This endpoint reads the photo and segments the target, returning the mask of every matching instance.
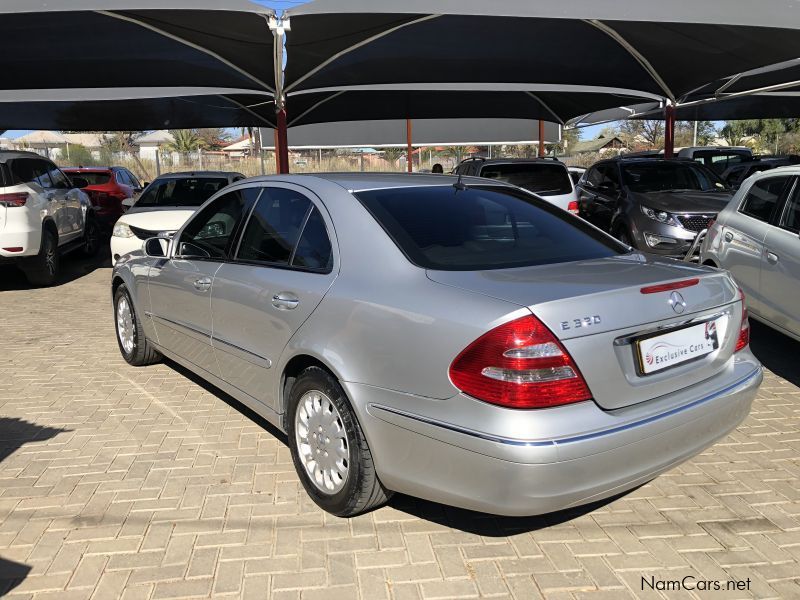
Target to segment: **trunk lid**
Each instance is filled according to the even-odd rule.
[[[428,271],[428,277],[433,281],[493,297],[527,307],[561,340],[583,374],[597,404],[606,409],[617,409],[671,393],[704,380],[722,370],[733,354],[741,316],[741,307],[736,286],[726,273],[637,253],[601,259],[513,269],[482,271]],[[660,334],[711,317],[718,319],[719,348],[706,356],[647,375],[641,373],[636,338],[656,333]],[[671,291],[642,294],[643,287],[698,278],[698,284],[678,290],[687,305],[679,315],[670,304]]]

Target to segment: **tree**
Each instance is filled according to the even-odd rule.
[[[228,144],[230,140],[230,136],[224,128],[203,128],[195,130],[197,135],[201,139],[203,148],[210,150],[217,150]]]
[[[384,148],[382,151],[384,160],[390,163],[392,166],[396,166],[397,162],[405,153],[405,149],[397,147],[391,147],[389,148]]]
[[[676,124],[675,137],[675,147],[686,147],[695,145],[694,134],[695,136],[695,121],[678,121]],[[717,137],[717,132],[711,121],[697,121],[697,145],[701,146],[705,146],[711,143]]]
[[[78,166],[95,166],[95,160],[90,151],[85,146],[78,144],[69,144],[67,151],[68,155],[64,157],[69,159],[70,164]]]
[[[578,127],[562,128],[562,139],[556,146],[556,154],[563,155],[569,155],[575,144],[580,141],[582,132]]]
[[[727,121],[720,131],[720,134],[725,143],[730,146],[737,146],[746,145],[746,138],[757,133],[758,125],[757,120],[739,120],[735,121]]]
[[[651,149],[662,148],[664,144],[664,121],[659,119],[657,120],[630,120],[622,121],[620,125],[620,136],[628,148],[640,148]]]
[[[184,153],[190,153],[199,150],[203,147],[203,140],[198,134],[196,130],[188,129],[180,129],[178,130],[169,130],[173,137],[173,141],[164,145],[166,149],[173,152]]]

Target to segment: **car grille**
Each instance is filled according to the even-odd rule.
[[[716,218],[716,214],[706,214],[704,215],[678,215],[677,217],[680,223],[685,229],[696,232],[699,232],[707,228],[710,221]]]
[[[159,231],[153,231],[140,228],[129,225],[130,229],[134,234],[137,238],[144,240],[155,237],[158,237]]]

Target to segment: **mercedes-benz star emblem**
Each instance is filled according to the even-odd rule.
[[[678,291],[673,291],[670,295],[669,302],[674,312],[678,314],[682,314],[686,310],[687,304],[682,295]]]

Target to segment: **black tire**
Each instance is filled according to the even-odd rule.
[[[617,239],[628,246],[635,247],[633,240],[631,235],[625,227],[620,227],[617,231],[616,235]]]
[[[90,215],[87,215],[84,232],[84,239],[83,254],[87,257],[93,257],[97,254],[101,241],[100,229],[94,217]]]
[[[60,268],[60,257],[57,234],[48,228],[44,228],[42,234],[39,253],[24,264],[22,268],[29,283],[35,286],[51,286],[57,281]]]
[[[370,450],[360,425],[339,382],[328,372],[318,367],[309,367],[298,376],[291,389],[288,401],[286,421],[289,445],[295,468],[306,491],[315,503],[325,511],[341,517],[351,517],[371,510],[386,502],[391,497],[392,492],[384,488],[377,475]],[[300,455],[298,437],[296,429],[296,416],[302,399],[308,392],[321,392],[329,399],[339,413],[341,423],[346,434],[348,461],[348,472],[342,488],[334,493],[323,492],[312,480]]]
[[[135,309],[126,286],[122,284],[117,289],[114,295],[114,322],[117,341],[123,358],[132,366],[146,366],[160,361],[162,357],[160,353],[154,349],[145,336],[141,321]],[[124,299],[130,309],[131,325],[130,332],[132,336],[132,343],[127,350],[121,336],[119,323],[121,303]]]

